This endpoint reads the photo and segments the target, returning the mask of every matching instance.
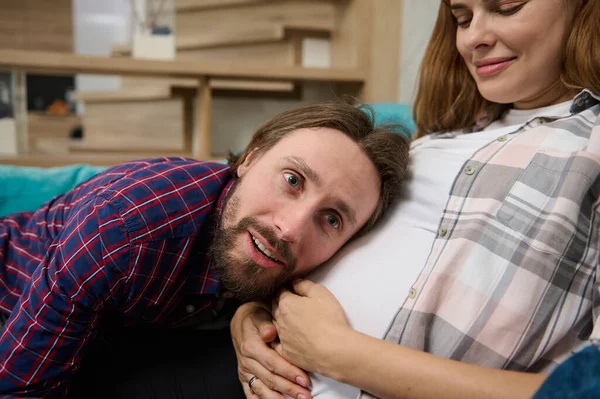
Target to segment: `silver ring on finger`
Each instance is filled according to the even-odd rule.
[[[248,382],[250,392],[253,394],[256,394],[253,389],[252,386],[258,378],[256,376],[252,376]]]

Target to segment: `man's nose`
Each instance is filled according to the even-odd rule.
[[[274,222],[279,234],[280,239],[289,243],[299,243],[312,221],[314,212],[312,210],[309,206],[296,205],[282,208],[279,211],[276,215]]]

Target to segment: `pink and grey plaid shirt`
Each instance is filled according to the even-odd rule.
[[[495,368],[545,373],[576,350],[600,338],[600,265],[600,97],[585,90],[574,99],[569,118],[535,118],[516,131],[498,138],[477,151],[456,177],[440,221],[438,233],[426,263],[386,333],[386,340],[442,357]],[[452,140],[455,134],[447,133],[428,136],[414,143],[415,147],[425,140]],[[360,398],[371,398],[370,394],[363,393]]]
[[[94,338],[108,311],[117,312],[128,323],[148,323],[175,326],[187,323],[203,314],[211,315],[220,285],[207,260],[207,250],[212,240],[213,228],[226,194],[233,183],[227,165],[177,158],[162,158],[127,163],[111,168],[63,195],[56,197],[34,213],[22,213],[0,219],[0,312],[9,317],[0,333],[0,397],[65,395],[68,379],[77,369],[87,344]]]

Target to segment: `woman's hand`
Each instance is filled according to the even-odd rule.
[[[289,363],[268,345],[277,338],[277,331],[272,322],[272,318],[266,305],[256,302],[252,302],[243,305],[237,310],[231,322],[231,334],[238,361],[238,374],[247,398],[254,398],[268,399],[275,398],[280,399],[285,397],[281,393],[297,399],[307,399],[311,397],[310,393],[305,387],[309,386],[310,381],[305,372]],[[248,382],[253,376],[257,377],[253,384],[254,395],[250,390]]]
[[[440,357],[369,336],[352,330],[348,325],[343,311],[337,300],[325,287],[306,280],[294,282],[294,292],[283,290],[274,301],[272,311],[280,340],[278,351],[289,361],[308,371],[317,373],[368,392],[377,397],[426,399],[437,398],[530,398],[545,379],[545,375],[486,368]]]
[[[324,371],[334,348],[334,343],[338,343],[350,329],[342,307],[330,291],[322,285],[316,284],[308,280],[296,280],[293,285],[294,292],[287,290],[282,290],[273,302],[273,310],[274,322],[278,332],[280,341],[277,350],[290,362],[308,371],[315,372],[327,375]]]

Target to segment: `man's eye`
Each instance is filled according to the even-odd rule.
[[[300,179],[295,175],[291,173],[284,173],[284,177],[289,185],[294,188],[299,188],[300,186]]]
[[[339,218],[334,215],[326,215],[326,222],[332,227],[336,229],[339,229],[341,224]]]

